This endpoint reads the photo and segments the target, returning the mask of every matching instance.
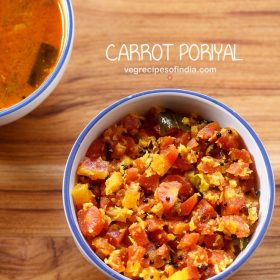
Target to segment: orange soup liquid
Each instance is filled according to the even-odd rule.
[[[63,23],[59,0],[0,0],[0,110],[7,108],[21,101],[37,89],[51,72],[56,63],[59,56],[63,38]],[[44,61],[45,57],[38,55],[46,52],[42,46],[47,46],[53,50],[51,62],[46,64],[48,68],[42,68],[39,61]],[[31,78],[33,74],[41,75],[40,79]]]

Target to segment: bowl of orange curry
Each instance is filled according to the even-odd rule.
[[[0,125],[4,125],[14,121],[26,115],[39,105],[54,89],[60,80],[64,72],[69,59],[72,47],[74,31],[73,11],[70,0],[16,0],[12,1],[6,0],[1,0],[0,19],[0,50],[1,54],[0,61]]]
[[[230,276],[241,267],[257,248],[265,234],[271,218],[274,201],[274,182],[272,170],[267,154],[259,138],[246,121],[230,108],[214,99],[198,93],[182,90],[163,89],[143,92],[121,99],[105,109],[92,120],[79,136],[70,153],[65,169],[63,187],[63,202],[68,225],[78,247],[87,260],[113,279],[173,280],[224,279]]]

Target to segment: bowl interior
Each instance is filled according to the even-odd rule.
[[[260,207],[258,224],[249,244],[244,251],[240,253],[232,265],[225,271],[212,279],[222,279],[221,276],[225,276],[234,271],[240,266],[240,262],[244,262],[255,249],[258,245],[262,238],[269,222],[273,205],[273,178],[271,173],[271,168],[266,154],[260,141],[255,134],[239,116],[225,106],[210,98],[194,93],[172,90],[159,91],[152,92],[155,94],[146,93],[135,96],[129,97],[112,105],[99,114],[88,126],[81,134],[74,146],[69,158],[65,174],[64,188],[64,199],[66,214],[71,229],[77,242],[77,234],[81,239],[81,234],[78,227],[73,202],[71,198],[71,190],[75,184],[76,178],[75,174],[80,161],[84,156],[91,142],[96,138],[107,128],[118,121],[126,115],[133,112],[144,113],[153,106],[158,105],[172,109],[181,112],[194,112],[209,120],[218,121],[222,127],[231,127],[236,129],[240,134],[254,159],[257,173],[260,192]],[[88,259],[92,262],[96,255],[92,252],[90,257],[86,254]],[[75,232],[72,231],[75,226]],[[82,246],[88,246],[86,243]],[[81,250],[80,242],[78,242]],[[125,279],[124,277],[118,279]]]

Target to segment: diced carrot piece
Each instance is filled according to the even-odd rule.
[[[153,160],[151,164],[151,167],[154,172],[161,176],[163,176],[172,166],[176,160],[178,156],[179,152],[178,151],[174,145],[170,145],[169,148],[162,150],[160,154],[154,154],[153,156]]]
[[[237,131],[231,128],[223,128],[220,133],[221,133],[221,137],[219,137],[216,141],[217,144],[222,148],[226,150],[229,150],[233,148],[239,149],[241,145],[242,142],[240,136]]]
[[[163,149],[167,148],[174,143],[175,139],[174,137],[168,136],[163,136],[165,137],[161,137],[159,138],[160,148]]]
[[[231,160],[236,161],[241,160],[246,163],[252,163],[251,155],[250,154],[247,150],[243,149],[238,149],[232,148],[229,153]]]
[[[155,174],[156,175],[149,176],[141,175],[139,179],[139,183],[141,187],[142,187],[146,190],[154,191],[159,185],[159,175]]]
[[[191,212],[194,208],[198,201],[198,196],[200,196],[196,193],[193,195],[185,201],[180,205],[181,210],[181,214],[182,216],[186,216],[190,215]]]
[[[81,163],[79,167],[78,168],[77,173],[78,175],[82,175],[88,177],[93,180],[104,179],[108,176],[109,170],[109,162],[105,161],[100,158],[96,159],[97,160],[92,160],[88,158],[85,158]]]
[[[240,177],[244,179],[248,178],[253,171],[249,168],[249,164],[244,162],[240,160],[240,161],[232,163],[226,171],[231,174],[235,176],[236,176]]]
[[[195,246],[198,242],[200,237],[200,234],[196,233],[191,233],[189,234],[185,234],[180,241],[177,247],[177,249],[190,249]]]
[[[212,157],[210,156],[206,156],[202,158],[200,163],[198,164],[197,169],[201,172],[205,173],[212,174],[221,170],[220,160]]]
[[[145,172],[146,168],[144,162],[139,158],[135,160],[134,161],[135,167],[137,168],[139,173],[142,174]]]
[[[160,186],[156,189],[155,194],[155,196],[156,200],[163,203],[164,211],[167,211],[171,209],[174,205],[178,199],[178,194],[181,187],[182,186],[181,183],[177,182],[164,182],[160,184]]]
[[[217,122],[213,122],[208,124],[200,130],[198,131],[197,136],[198,137],[205,140],[211,138],[215,133],[215,132],[219,130],[220,128],[219,124]]]
[[[163,181],[166,182],[171,182],[173,181],[181,183],[182,186],[181,187],[179,191],[179,193],[180,195],[188,197],[188,196],[192,195],[194,190],[192,185],[188,179],[184,176],[176,175],[169,175],[165,177]]]
[[[133,240],[140,246],[144,246],[148,244],[149,242],[147,235],[145,231],[141,226],[141,225],[137,223],[133,223],[129,228],[129,233],[130,233]]]
[[[139,174],[138,173],[138,169],[133,167],[126,170],[126,183],[128,183],[128,184],[136,180],[137,180]]]
[[[98,235],[102,230],[104,228],[105,222],[101,213],[98,208],[94,206],[90,206],[89,208],[78,211],[77,215],[79,226],[84,236],[90,236],[94,237]]]
[[[94,140],[90,146],[87,151],[86,156],[93,160],[98,158],[104,155],[105,151],[105,142],[103,138],[100,137],[95,140]]]
[[[221,231],[225,234],[230,236],[233,234],[237,236],[237,238],[244,238],[249,236],[250,234],[250,228],[249,226],[244,220],[241,216],[234,215],[230,215],[228,216],[224,216],[220,218],[219,225],[219,231]]]
[[[140,119],[135,115],[128,115],[124,117],[121,122],[124,128],[128,132],[137,132],[137,131],[141,125]]]
[[[105,257],[109,256],[115,249],[115,247],[108,242],[108,240],[103,237],[97,237],[95,238],[94,238],[91,245],[95,249],[96,253],[100,256]]]
[[[193,165],[184,159],[180,157],[177,157],[177,158],[172,166],[172,168],[178,169],[184,171],[189,171],[193,169]]]

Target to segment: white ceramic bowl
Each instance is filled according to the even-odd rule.
[[[161,105],[178,111],[197,112],[203,117],[207,119],[218,121],[221,126],[235,128],[240,134],[253,157],[255,162],[259,185],[260,193],[260,207],[258,224],[254,233],[247,247],[241,252],[233,263],[223,272],[211,278],[213,280],[224,279],[230,276],[243,265],[245,261],[249,258],[259,245],[265,234],[271,218],[274,202],[274,181],[272,169],[269,160],[268,156],[260,140],[256,134],[246,121],[230,108],[216,100],[207,96],[197,93],[183,90],[165,89],[160,89],[139,93],[122,99],[108,107],[96,116],[81,133],[74,145],[70,153],[65,169],[63,185],[63,198],[64,208],[68,224],[77,245],[82,253],[88,260],[111,278],[120,280],[129,279],[114,271],[101,260],[97,256],[87,243],[80,231],[78,225],[71,195],[71,191],[76,181],[76,171],[79,163],[83,158],[92,141],[98,137],[106,128],[120,120],[124,116],[132,112],[145,113],[148,109],[154,105]]]
[[[74,24],[73,11],[72,7],[71,0],[60,0],[61,6],[63,13],[64,37],[63,48],[61,52],[60,57],[53,71],[39,88],[26,98],[20,102],[4,110],[0,110],[0,126],[10,123],[17,120],[21,118],[29,113],[42,103],[51,93],[55,88],[61,79],[68,63],[70,56],[72,48],[74,35]]]

